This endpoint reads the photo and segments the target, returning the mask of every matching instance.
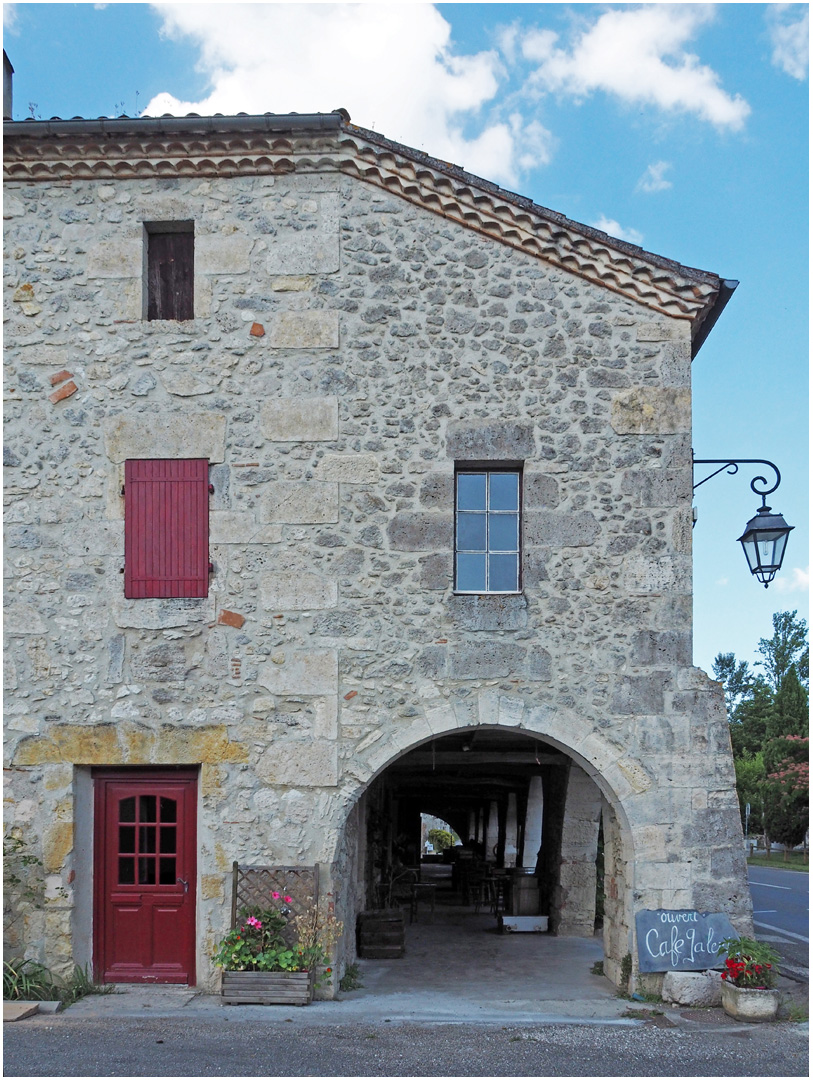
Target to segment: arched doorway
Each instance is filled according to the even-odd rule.
[[[421,866],[421,814],[430,814],[449,823],[463,842],[453,883],[456,902],[476,903],[476,892],[468,889],[464,860],[472,870],[476,885],[484,874],[516,880],[523,873],[535,881],[523,883],[525,906],[511,904],[518,912],[548,916],[549,932],[563,936],[592,937],[603,916],[605,972],[617,981],[621,960],[629,950],[631,845],[625,814],[615,793],[592,765],[554,738],[514,725],[474,725],[436,734],[394,754],[365,787],[351,811],[341,846],[344,878],[355,901],[343,913],[353,924],[357,912],[384,905],[393,898],[388,886],[404,870]]]

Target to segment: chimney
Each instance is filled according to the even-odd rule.
[[[13,96],[12,78],[14,70],[4,49],[3,52],[3,120],[12,119]]]

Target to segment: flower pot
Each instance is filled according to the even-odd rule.
[[[722,1002],[725,1012],[737,1020],[745,1022],[768,1022],[776,1019],[779,1005],[780,995],[778,990],[746,988],[739,987],[726,980],[722,980]]]
[[[223,971],[221,987],[222,1004],[294,1005],[299,1006],[308,1005],[313,998],[313,972]]]

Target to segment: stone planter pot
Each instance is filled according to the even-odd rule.
[[[222,972],[221,995],[223,1004],[233,1004],[289,1005],[302,1006],[307,1005],[312,1001],[314,977],[312,972],[225,971]]]
[[[722,984],[722,1004],[726,1013],[739,1021],[756,1023],[774,1021],[777,1015],[780,997],[779,990],[741,988],[723,979]]]

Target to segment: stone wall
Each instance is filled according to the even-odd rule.
[[[346,175],[7,183],[5,280],[7,821],[41,837],[48,903],[29,926],[28,952],[66,966],[74,950],[70,928],[89,925],[87,835],[77,836],[78,777],[92,765],[200,764],[198,973],[211,984],[207,956],[228,921],[228,875],[232,862],[332,865],[337,909],[349,919],[362,891],[342,871],[359,863],[360,820],[346,820],[370,780],[401,752],[436,733],[480,723],[528,727],[575,755],[634,830],[624,841],[637,863],[624,884],[640,906],[700,906],[747,919],[731,759],[720,690],[691,665],[690,326]],[[210,460],[212,577],[208,599],[124,600],[122,463],[129,457],[201,456]],[[455,461],[523,462],[523,595],[479,598],[452,595],[453,483]],[[143,221],[195,220],[195,319],[187,323],[142,321]]]

